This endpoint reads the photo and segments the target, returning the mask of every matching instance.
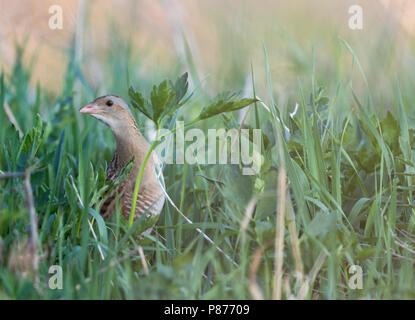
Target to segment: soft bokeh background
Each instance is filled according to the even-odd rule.
[[[253,67],[259,94],[265,89],[265,71],[262,45],[265,44],[268,50],[275,91],[279,93],[278,97],[284,101],[297,90],[297,79],[309,75],[312,62],[312,50],[315,54],[317,74],[324,77],[341,76],[347,78],[350,72],[351,58],[336,37],[341,37],[350,43],[360,60],[370,82],[381,92],[395,81],[395,76],[414,64],[412,37],[415,33],[415,2],[406,0],[340,1],[322,0],[314,1],[298,0],[289,2],[281,0],[200,1],[108,0],[81,1],[63,0],[44,1],[26,0],[14,1],[0,0],[0,62],[3,69],[9,70],[15,58],[15,45],[27,42],[24,57],[27,62],[33,61],[32,83],[38,83],[57,95],[63,86],[71,41],[76,37],[78,54],[84,76],[95,90],[104,91],[115,82],[127,85],[125,75],[114,74],[113,70],[125,69],[132,74],[139,74],[150,82],[159,77],[174,73],[178,68],[189,70],[189,55],[186,56],[186,42],[190,51],[196,72],[205,90],[214,91],[224,88],[233,89],[243,88],[249,80],[251,62]],[[356,3],[363,6],[364,30],[350,30],[348,26],[348,7]],[[49,15],[48,10],[52,4],[62,5],[64,18],[63,30],[51,30],[48,26]],[[405,71],[404,87],[413,85],[413,77]]]

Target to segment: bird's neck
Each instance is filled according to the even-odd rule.
[[[121,132],[113,132],[116,140],[116,150],[115,152],[118,157],[121,166],[125,166],[133,157],[135,158],[134,167],[138,168],[144,160],[146,154],[149,149],[149,144],[137,128],[129,128],[131,129]]]

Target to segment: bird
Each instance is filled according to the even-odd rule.
[[[88,114],[99,120],[108,126],[116,140],[116,148],[112,158],[107,167],[106,177],[107,181],[115,181],[120,175],[122,169],[134,158],[134,162],[131,170],[125,179],[103,199],[100,209],[100,213],[104,219],[108,219],[116,210],[116,200],[118,195],[121,214],[128,220],[131,212],[134,190],[138,173],[147,153],[150,148],[150,144],[142,134],[139,129],[132,113],[128,105],[121,97],[114,95],[104,95],[96,99],[79,109],[79,113]],[[139,187],[134,216],[134,221],[146,213],[146,219],[158,216],[164,206],[165,198],[163,191],[158,178],[158,173],[164,183],[159,159],[154,150],[148,159],[143,172]],[[150,234],[151,229],[145,231]]]

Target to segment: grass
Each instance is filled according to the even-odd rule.
[[[138,244],[134,232],[147,229],[140,221],[130,230],[117,213],[106,222],[91,208],[98,198],[100,188],[104,186],[105,169],[115,145],[109,130],[92,119],[79,117],[74,96],[86,102],[97,95],[86,83],[74,54],[69,54],[64,88],[58,100],[54,100],[45,88],[37,87],[34,94],[30,83],[31,69],[22,62],[23,48],[19,48],[15,65],[10,73],[2,72],[0,81],[0,174],[31,170],[30,181],[36,213],[38,238],[35,244],[30,243],[30,228],[33,224],[26,201],[27,190],[21,177],[0,180],[0,299],[233,299],[271,298],[332,299],[415,299],[414,274],[415,248],[413,191],[415,170],[414,153],[414,119],[410,104],[411,92],[402,90],[399,81],[387,92],[374,94],[364,73],[365,69],[349,44],[342,39],[336,40],[351,59],[350,77],[346,80],[340,75],[333,79],[320,78],[314,52],[311,57],[308,78],[293,85],[297,94],[284,105],[277,104],[271,70],[273,62],[264,46],[266,87],[259,88],[252,69],[253,92],[269,92],[242,112],[245,121],[239,122],[237,111],[219,115],[194,124],[205,131],[211,128],[262,128],[262,163],[260,174],[252,176],[241,175],[241,165],[165,165],[164,172],[167,192],[177,208],[167,202],[153,232]],[[153,84],[119,64],[117,57],[112,57],[111,66],[130,80],[111,83],[105,89],[126,96],[128,84],[145,89]],[[207,93],[197,86],[194,96],[176,116],[190,122],[201,108],[210,104]],[[51,265],[61,265],[63,273],[63,290],[51,290],[48,286]],[[363,288],[356,290],[349,286],[351,265],[359,265],[363,272]],[[382,97],[393,98],[387,113],[382,115]],[[140,128],[145,128],[145,115],[134,111]],[[353,80],[356,75],[365,81],[357,94]],[[297,112],[290,116],[290,106],[298,102]],[[82,91],[74,93],[75,85],[80,82]],[[188,224],[178,210],[194,223]],[[40,262],[34,267],[33,261],[37,256]],[[12,114],[21,134],[13,125]]]

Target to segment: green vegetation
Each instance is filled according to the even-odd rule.
[[[107,62],[126,78],[113,81],[103,89],[129,98],[140,128],[144,128],[147,117],[154,119],[157,126],[173,128],[174,120],[181,119],[204,130],[211,128],[261,128],[263,165],[259,174],[251,176],[243,175],[239,165],[165,165],[164,172],[167,192],[179,210],[167,202],[153,232],[138,243],[134,234],[149,227],[140,219],[131,227],[116,214],[105,222],[93,208],[102,193],[112,186],[105,184],[105,169],[114,148],[114,142],[108,129],[92,119],[79,116],[75,96],[86,102],[97,96],[85,81],[73,54],[69,55],[64,87],[59,99],[55,100],[47,89],[38,86],[34,92],[30,83],[31,69],[22,63],[23,48],[19,48],[15,66],[10,74],[2,73],[0,80],[0,173],[31,171],[30,184],[33,192],[38,228],[37,251],[33,254],[29,240],[31,222],[27,202],[23,177],[0,179],[0,299],[224,299],[279,298],[336,299],[415,298],[414,273],[415,250],[414,189],[415,162],[414,119],[410,103],[413,93],[402,89],[399,80],[386,92],[378,92],[366,82],[365,70],[350,46],[344,40],[334,40],[351,59],[350,80],[345,81],[340,74],[333,78],[319,77],[319,67],[311,55],[308,77],[292,87],[297,92],[283,105],[278,105],[271,75],[272,58],[264,47],[266,87],[259,88],[255,80],[251,83],[253,91],[270,92],[244,110],[234,111],[254,100],[235,101],[232,95],[219,96],[212,102],[200,86],[196,87],[190,99],[186,97],[187,85],[181,77],[174,83],[163,82],[149,94],[142,94],[135,90],[145,91],[154,84],[118,64],[118,56]],[[63,290],[51,290],[48,286],[50,265],[61,265],[63,270]],[[349,287],[350,265],[361,265],[363,272],[363,288],[355,291]],[[365,81],[356,94],[351,75],[356,74]],[[38,271],[33,270],[33,258],[39,257]],[[82,82],[81,93],[74,90],[77,82]],[[240,112],[247,117],[242,123],[237,119]],[[188,223],[178,210],[188,217],[194,223]],[[193,71],[194,83],[201,83]],[[19,126],[21,133],[12,125],[13,120]],[[388,99],[390,105],[381,104],[382,99]],[[381,112],[386,106],[389,110],[384,116]],[[299,107],[293,115],[295,101]]]

